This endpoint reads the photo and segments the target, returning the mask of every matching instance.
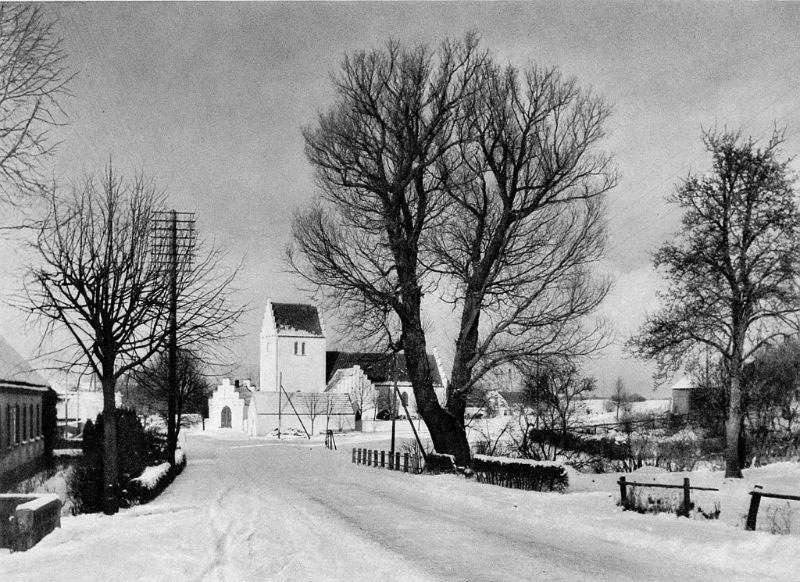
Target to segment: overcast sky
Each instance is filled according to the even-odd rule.
[[[298,300],[296,281],[286,274],[282,258],[292,212],[315,197],[311,170],[304,157],[300,129],[333,100],[329,78],[346,52],[378,45],[391,36],[406,42],[434,43],[474,28],[500,59],[523,65],[529,61],[557,66],[604,96],[613,108],[606,147],[613,152],[621,174],[620,185],[609,195],[609,249],[604,268],[617,280],[603,310],[614,322],[620,344],[641,322],[645,312],[656,307],[655,291],[661,282],[650,266],[650,251],[676,231],[679,217],[663,200],[689,170],[704,170],[709,164],[699,140],[702,127],[729,125],[756,135],[767,135],[774,122],[789,128],[786,153],[800,153],[800,4],[544,3],[281,4],[77,4],[45,6],[58,17],[71,67],[78,73],[65,107],[69,124],[57,131],[62,143],[52,168],[57,177],[72,178],[100,169],[110,157],[129,172],[140,167],[166,191],[177,209],[197,211],[200,232],[230,250],[233,259],[244,256],[240,298],[252,306],[236,345],[243,372],[257,377],[258,332],[265,299]],[[616,344],[586,366],[608,388],[620,375],[630,389],[651,395],[648,367],[624,357]],[[35,330],[22,331],[20,315],[5,307],[0,310],[0,330],[24,355],[32,355],[38,340]],[[6,296],[19,286],[19,242],[0,241],[0,290]],[[446,324],[431,339],[447,357],[453,342]]]

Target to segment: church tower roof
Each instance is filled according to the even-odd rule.
[[[324,337],[324,333],[318,309],[315,305],[296,303],[278,303],[272,302],[272,312],[276,330],[279,335],[308,335]]]

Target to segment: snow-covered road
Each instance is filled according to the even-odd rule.
[[[149,504],[114,516],[84,516],[63,519],[64,526],[26,554],[0,553],[0,580],[94,580],[235,581],[484,580],[670,580],[785,580],[797,563],[770,559],[777,554],[800,549],[796,538],[747,533],[723,525],[620,513],[610,493],[540,494],[485,486],[453,476],[412,476],[350,464],[349,448],[336,454],[300,441],[293,443],[212,438],[195,433],[184,446],[190,461],[186,470],[162,497]]]

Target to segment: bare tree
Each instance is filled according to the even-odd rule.
[[[726,477],[741,477],[740,441],[742,426],[743,375],[746,362],[773,339],[795,329],[800,300],[797,291],[797,276],[800,269],[800,212],[792,186],[789,161],[779,159],[782,134],[776,131],[761,148],[753,138],[744,138],[739,132],[710,132],[704,134],[703,141],[713,160],[713,172],[705,176],[688,175],[671,200],[684,211],[681,233],[674,242],[665,243],[654,256],[655,267],[664,269],[670,285],[660,296],[664,305],[661,311],[649,317],[638,336],[631,340],[632,349],[641,356],[656,359],[663,374],[672,373],[707,349],[719,354],[727,380],[728,406],[726,425]]]
[[[305,406],[306,413],[310,420],[311,426],[310,431],[312,437],[313,435],[315,422],[318,417],[324,414],[329,414],[328,405],[329,400],[328,394],[321,392],[311,392],[303,395],[303,399]]]
[[[616,420],[619,420],[619,415],[620,409],[628,400],[628,396],[622,379],[618,377],[615,385],[611,400],[614,404],[616,408]]]
[[[178,438],[181,427],[185,425],[185,415],[202,412],[209,396],[210,385],[203,371],[203,360],[189,349],[178,349],[176,380],[177,384],[174,388],[169,385],[168,359],[165,352],[161,352],[138,369],[134,370],[131,380],[133,392],[133,400],[150,411],[154,411],[166,420],[169,414],[168,402],[171,391],[175,393],[176,439]]]
[[[597,388],[595,378],[582,377],[577,367],[571,363],[558,362],[556,365],[532,370],[528,376],[524,392],[523,405],[517,413],[518,430],[510,432],[520,453],[524,456],[547,460],[555,460],[558,455],[563,454],[568,450],[568,439],[576,427],[578,403]]]
[[[115,395],[118,379],[141,364],[162,347],[167,303],[164,272],[151,258],[150,237],[154,209],[158,207],[160,198],[152,184],[139,175],[131,182],[120,180],[109,165],[101,179],[89,178],[62,200],[54,189],[49,195],[49,212],[42,221],[34,247],[41,263],[31,267],[26,292],[30,311],[45,320],[50,330],[61,325],[69,334],[77,347],[73,361],[84,361],[100,379],[104,400],[103,507],[106,513],[115,513],[119,507],[116,446]]]
[[[48,194],[49,212],[42,220],[34,247],[40,262],[31,267],[26,285],[27,309],[47,321],[48,327],[62,326],[75,341],[76,353],[71,354],[71,362],[89,366],[100,380],[103,389],[105,418],[104,481],[104,512],[113,513],[118,510],[118,485],[116,481],[116,426],[114,420],[114,397],[118,380],[143,364],[166,345],[171,281],[167,267],[157,259],[151,235],[164,199],[152,184],[140,175],[130,182],[117,178],[110,163],[101,179],[89,178],[62,200],[55,189]],[[193,252],[181,254],[177,280],[177,344],[211,355],[219,353],[219,342],[228,335],[240,316],[242,309],[229,306],[230,285],[236,272],[227,274],[221,270],[219,250],[204,251],[201,247]],[[168,440],[168,458],[173,462],[177,439],[173,430],[173,438]]]
[[[449,202],[442,225],[432,234],[433,254],[438,269],[450,278],[449,300],[462,308],[446,408],[457,418],[463,419],[467,396],[476,382],[496,367],[511,364],[528,368],[535,361],[560,359],[565,362],[595,351],[604,339],[602,324],[586,321],[609,291],[609,282],[593,276],[592,265],[602,257],[605,241],[604,196],[617,182],[609,157],[597,151],[609,110],[601,99],[580,88],[575,79],[564,79],[557,69],[532,66],[523,71],[486,62],[476,78],[477,89],[465,100],[457,129],[459,149],[439,169]]]
[[[329,305],[342,311],[353,324],[361,327],[360,336],[390,343],[391,353],[403,349],[418,408],[429,430],[437,451],[455,453],[462,462],[470,456],[463,424],[440,405],[434,392],[421,311],[422,297],[436,286],[422,258],[423,236],[439,223],[446,201],[435,165],[454,148],[454,132],[463,98],[474,86],[474,77],[482,57],[473,35],[461,42],[444,42],[436,52],[423,45],[408,49],[391,40],[383,50],[362,51],[345,58],[340,75],[334,81],[338,100],[331,110],[320,115],[315,127],[304,130],[307,157],[314,167],[326,207],[317,207],[297,216],[293,224],[294,246],[289,252],[290,264],[317,288],[328,290]]]
[[[56,33],[53,21],[45,16],[43,7],[32,4],[1,3],[0,8],[0,177],[0,201],[15,203],[21,194],[38,191],[41,177],[40,166],[42,160],[51,155],[55,146],[49,132],[58,122],[58,117],[62,112],[58,101],[66,95],[71,76],[64,63],[63,41]]]
[[[365,411],[369,409],[373,410],[373,418],[366,420],[374,420],[377,413],[378,391],[370,381],[364,376],[359,376],[350,386],[348,393],[351,401],[355,407],[356,420],[364,420],[363,416]]]
[[[583,323],[607,293],[608,283],[594,281],[589,271],[603,251],[603,194],[616,183],[607,158],[594,152],[608,112],[602,102],[553,71],[534,68],[519,76],[517,69],[496,67],[472,34],[462,42],[445,42],[436,52],[422,46],[406,49],[391,41],[383,51],[361,52],[345,60],[342,73],[336,80],[337,104],[305,133],[307,157],[315,168],[325,204],[296,217],[289,259],[297,271],[332,300],[331,306],[346,312],[366,337],[388,336],[390,351],[404,350],[419,411],[429,429],[436,451],[454,454],[458,464],[467,464],[470,454],[464,426],[465,399],[475,383],[490,369],[526,358],[551,356],[574,357],[593,351],[601,340],[600,329]],[[422,295],[437,292],[461,308],[460,328],[446,407],[440,407],[432,388],[421,309]]]

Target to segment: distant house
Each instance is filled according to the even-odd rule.
[[[0,491],[36,470],[47,452],[45,446],[52,447],[52,442],[45,444],[45,424],[51,424],[51,436],[54,430],[55,418],[55,394],[46,383],[31,367],[4,339],[0,337]]]
[[[486,418],[500,416],[506,416],[510,414],[512,409],[509,403],[501,391],[493,390],[481,390],[477,389],[472,391],[467,400],[467,406],[465,412],[465,417],[468,421],[474,418]],[[506,390],[504,394],[510,394]]]
[[[365,420],[373,420],[388,415],[392,409],[395,380],[401,397],[397,403],[398,414],[404,415],[403,402],[412,417],[418,414],[412,385],[408,372],[404,353],[400,352],[394,356],[379,352],[352,352],[328,351],[326,359],[326,376],[328,380],[325,392],[353,394],[353,377],[365,378],[371,386],[371,396],[365,399],[365,409],[360,411],[360,417]],[[428,354],[426,363],[430,372],[435,393],[440,404],[444,405],[446,398],[446,387],[443,370],[437,353]]]
[[[690,413],[692,408],[692,398],[693,392],[696,388],[689,377],[683,377],[676,382],[671,388],[672,398],[671,413],[678,415],[685,415]]]
[[[83,427],[88,420],[94,421],[98,415],[103,411],[104,405],[102,389],[94,374],[89,374],[79,378],[66,374],[62,376],[51,377],[50,385],[58,393],[57,412],[57,421],[60,433],[62,430],[66,434],[78,435],[82,433]],[[119,408],[123,403],[122,393],[118,391],[115,395],[115,405]]]

